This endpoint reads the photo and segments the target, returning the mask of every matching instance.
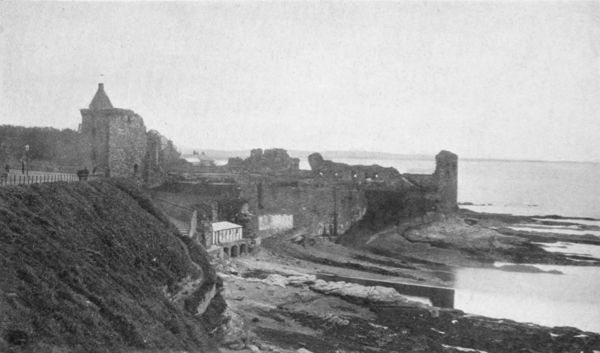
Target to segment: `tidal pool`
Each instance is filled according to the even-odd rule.
[[[600,332],[600,267],[532,265],[544,270],[558,270],[564,274],[506,272],[494,269],[474,268],[462,268],[455,271],[455,307],[468,313],[497,318],[504,318],[522,322],[529,322],[546,326],[573,326],[585,331]]]

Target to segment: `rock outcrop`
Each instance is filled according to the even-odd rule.
[[[111,180],[86,183],[54,183],[0,188],[0,257],[2,272],[0,279],[0,352],[66,352],[179,351],[212,352],[217,348],[208,333],[219,327],[225,304],[220,294],[221,285],[203,249],[190,240],[179,236],[177,231],[132,181]]]

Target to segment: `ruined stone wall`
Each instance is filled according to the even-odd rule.
[[[430,175],[424,174],[403,174],[404,177],[415,185],[417,189],[421,191],[429,200],[435,201],[437,211],[446,212],[452,212],[456,210],[457,206],[457,188],[458,158],[456,154],[446,151],[441,151],[436,157],[436,168],[434,173]]]
[[[152,194],[169,195],[170,196],[189,203],[193,203],[197,201],[201,201],[225,199],[231,199],[240,198],[241,186],[234,184],[215,184],[193,183],[187,183],[166,183],[158,187],[152,189]]]
[[[350,228],[352,224],[362,218],[366,210],[366,200],[362,191],[356,187],[351,185],[323,184],[271,184],[267,182],[247,184],[242,189],[242,197],[248,200],[250,211],[258,216],[273,214],[288,214],[293,215],[295,228],[303,228],[313,235],[319,235],[324,233],[331,234],[333,230],[334,220],[334,213],[337,213],[337,233],[341,234]],[[258,229],[258,224],[252,224],[256,229]]]
[[[104,90],[104,85],[100,83],[97,91],[88,109],[81,109],[82,120],[81,129],[84,147],[82,153],[89,157],[88,167],[97,174],[112,177],[133,177],[143,179],[148,185],[157,185],[165,181],[168,169],[180,166],[181,162],[179,153],[172,142],[153,129],[147,133],[143,118],[130,109],[115,108],[110,101]]]
[[[102,174],[106,175],[109,169],[109,147],[108,143],[109,135],[109,124],[110,116],[102,111],[92,111],[88,109],[81,110],[82,117],[81,132],[84,137],[85,143],[84,142],[85,149],[81,152],[86,156],[87,166],[92,173],[94,171],[98,174]]]
[[[160,185],[165,182],[167,178],[168,166],[171,161],[172,154],[168,149],[173,148],[172,143],[168,144],[171,142],[156,130],[149,130],[146,135],[146,153],[144,162],[143,179],[146,184],[152,186]],[[179,158],[178,152],[174,158]]]
[[[289,230],[294,228],[294,216],[291,214],[264,214],[258,216],[258,231],[261,236],[271,235],[278,232]]]
[[[132,111],[123,109],[113,108],[109,109],[95,110],[81,109],[82,119],[81,132],[87,141],[86,150],[81,152],[89,156],[89,167],[98,174],[115,177],[124,177],[141,176],[146,155],[146,132],[143,119]]]
[[[308,158],[312,173],[315,178],[320,178],[331,181],[336,181],[360,183],[381,183],[389,185],[393,185],[399,187],[407,186],[400,173],[394,168],[388,167],[384,167],[377,165],[351,165],[343,163],[339,163],[329,160],[324,160],[320,153],[312,153]]]
[[[458,156],[452,152],[446,151],[441,151],[436,157],[436,169],[433,175],[433,177],[437,186],[437,193],[439,194],[440,202],[440,206],[443,211],[448,212],[455,211],[457,208],[457,196],[458,164]]]
[[[248,212],[239,212],[240,204],[230,209],[229,214],[241,213],[251,215],[244,219],[244,232],[251,236],[259,235],[267,228],[275,229],[273,215],[292,215],[295,229],[305,229],[308,234],[316,235],[337,233],[342,234],[355,226],[359,229],[380,229],[386,226],[417,220],[435,212],[452,212],[456,209],[457,171],[457,156],[449,152],[443,151],[436,158],[436,172],[432,174],[400,174],[395,169],[376,166],[351,166],[322,160],[314,168],[313,175],[307,176],[300,172],[287,174],[253,173],[231,173],[226,176],[232,179],[230,183],[184,183],[164,185],[155,191],[176,193],[178,198],[184,198],[189,203],[211,200],[243,200],[247,202]],[[335,175],[331,176],[321,175],[324,170],[331,175],[331,171],[362,171],[381,180],[346,180]],[[220,217],[223,220],[237,221]],[[207,209],[205,218],[209,218]],[[199,220],[203,213],[199,211]]]
[[[146,153],[146,132],[143,120],[140,116],[132,112],[128,113],[122,112],[111,116],[109,127],[109,160],[110,176],[115,177],[141,177],[143,164]]]
[[[148,169],[154,169],[159,168],[162,161],[161,146],[161,135],[155,130],[151,130],[147,132],[147,152],[146,161]]]
[[[293,173],[299,171],[299,159],[290,157],[285,149],[275,148],[273,149],[267,149],[263,151],[262,149],[252,149],[250,157],[245,159],[237,158],[230,158],[228,162],[227,169],[236,172],[248,172],[268,174],[273,173]]]

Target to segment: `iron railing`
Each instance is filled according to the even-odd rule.
[[[41,174],[28,175],[16,174],[0,174],[0,186],[11,185],[24,185],[57,182],[61,181],[66,182],[72,182],[79,181],[79,177],[75,174],[61,173],[47,174]]]

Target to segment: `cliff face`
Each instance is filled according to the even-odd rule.
[[[207,333],[219,325],[225,305],[220,295],[220,285],[203,249],[178,236],[177,232],[132,182],[120,180],[68,184],[60,183],[0,188],[0,257],[2,272],[0,279],[0,352],[37,351],[100,352],[174,350],[215,351],[215,345]]]

